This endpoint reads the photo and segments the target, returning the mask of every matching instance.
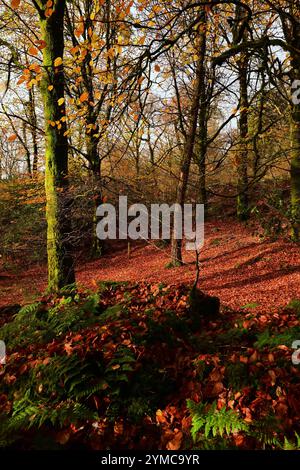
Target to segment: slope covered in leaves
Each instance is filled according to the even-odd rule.
[[[294,298],[300,298],[300,259],[299,246],[282,238],[275,240],[259,238],[254,232],[254,228],[244,226],[231,218],[224,220],[207,221],[205,227],[205,244],[200,254],[200,288],[209,294],[219,296],[224,304],[234,309],[239,309],[246,304],[256,304],[258,312],[274,310],[289,303]],[[184,252],[184,258],[186,265],[172,269],[165,268],[170,261],[170,247],[163,248],[152,243],[146,246],[142,244],[133,245],[129,260],[126,245],[116,242],[112,249],[108,248],[107,254],[94,261],[86,262],[86,256],[83,262],[78,263],[77,278],[79,283],[94,289],[99,281],[124,281],[137,282],[141,280],[152,283],[163,282],[167,284],[184,283],[192,283],[195,278],[194,252]],[[17,302],[28,303],[47,287],[46,265],[41,264],[29,267],[27,257],[23,257],[24,266],[14,266],[7,270],[0,262],[0,306]]]
[[[300,338],[299,303],[295,302],[287,308],[272,314],[259,314],[245,310],[235,312],[223,307],[218,315],[211,307],[217,305],[208,298],[199,294],[197,301],[190,302],[190,290],[185,286],[165,286],[161,284],[124,284],[108,283],[98,285],[97,292],[91,293],[74,289],[54,297],[44,297],[37,303],[26,307],[0,329],[0,337],[7,342],[8,352],[7,364],[0,369],[1,381],[0,390],[1,446],[32,448],[80,447],[94,449],[149,449],[234,448],[254,449],[269,448],[293,448],[297,446],[300,412],[300,368],[292,365],[292,340]]]

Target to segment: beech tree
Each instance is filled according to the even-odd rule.
[[[57,0],[3,0],[3,5],[16,16],[0,19],[5,34],[0,38],[0,47],[5,53],[3,69],[7,75],[8,104],[3,104],[1,113],[14,134],[3,141],[3,145],[16,141],[22,151],[22,170],[27,164],[27,174],[45,173],[46,199],[47,203],[49,287],[54,290],[75,280],[71,250],[71,204],[68,180],[68,161],[71,155],[74,170],[86,184],[85,193],[90,199],[88,208],[101,204],[104,188],[102,170],[107,180],[124,183],[131,175],[120,162],[127,159],[127,166],[134,160],[137,184],[136,193],[143,196],[146,168],[150,166],[156,178],[166,160],[170,184],[162,198],[171,196],[182,206],[196,185],[198,201],[207,205],[208,195],[213,193],[213,172],[228,162],[234,193],[227,197],[237,198],[237,214],[240,220],[247,219],[251,205],[251,184],[266,175],[268,164],[260,169],[259,137],[275,127],[276,117],[263,125],[268,116],[263,104],[267,96],[276,96],[275,90],[284,94],[287,87],[283,77],[289,74],[290,86],[299,80],[299,0],[258,2],[254,1],[177,1],[160,4],[156,1],[127,1],[121,4],[114,0],[78,0],[70,2]],[[299,153],[299,104],[289,96],[290,114],[290,143],[292,236],[296,241],[299,237],[300,160]],[[181,241],[172,239],[172,264],[182,263]],[[20,88],[20,107],[13,112],[13,88],[16,81],[28,89]],[[100,251],[95,228],[97,220],[93,213],[93,246],[95,254]],[[14,37],[29,40],[29,45],[16,46],[15,41],[7,41],[10,31]],[[152,105],[158,109],[159,119],[150,119],[149,109]],[[39,103],[43,103],[45,122],[44,131],[41,124]],[[211,158],[214,141],[218,138],[215,160]],[[282,49],[289,54],[290,66],[282,58]],[[280,72],[277,77],[273,72],[276,61],[280,64]],[[279,158],[286,157],[286,139],[283,146]],[[235,77],[232,83],[226,82],[227,71]],[[236,117],[231,130],[226,126]],[[235,110],[230,113],[228,108],[233,102]],[[268,141],[268,152],[275,156]],[[251,156],[254,160],[251,180]],[[234,163],[230,160],[233,154],[237,156]],[[45,151],[45,161],[39,151]]]
[[[215,59],[214,63],[219,65],[230,58],[238,54],[254,51],[264,50],[273,46],[277,46],[290,55],[290,68],[288,72],[291,92],[288,100],[290,108],[290,127],[291,169],[290,173],[291,179],[291,201],[292,227],[291,236],[294,241],[298,241],[300,237],[300,130],[300,107],[299,100],[292,99],[292,88],[300,78],[300,53],[299,49],[300,35],[300,14],[299,12],[300,4],[299,0],[283,0],[279,2],[275,2],[268,0],[264,5],[254,4],[255,11],[261,9],[257,14],[263,15],[267,11],[271,11],[275,18],[270,19],[272,25],[276,19],[281,22],[283,35],[275,33],[269,30],[261,38],[243,41],[232,46]],[[252,9],[247,5],[248,17],[247,21],[252,15]],[[269,78],[273,81],[273,77]]]
[[[247,141],[249,129],[248,126],[249,101],[248,96],[248,85],[249,71],[248,73],[249,61],[248,52],[247,50],[240,54],[238,61],[238,75],[240,99],[239,107],[240,107],[239,129],[240,137],[240,147],[238,151],[237,164],[238,176],[237,193],[238,191],[237,202],[237,215],[240,220],[246,220],[248,217],[249,208],[248,207],[249,202],[248,193],[248,145]],[[247,30],[246,27],[242,34],[240,34],[241,23],[248,20],[245,19],[245,13],[239,4],[236,8],[235,26],[233,29],[233,43],[237,44],[240,35],[242,43],[247,40]]]
[[[196,138],[196,134],[199,117],[201,98],[203,99],[204,80],[205,68],[204,64],[206,41],[206,14],[203,8],[199,15],[199,23],[197,29],[196,47],[197,53],[197,64],[195,76],[193,93],[190,111],[188,127],[185,144],[184,146],[177,189],[176,203],[183,207],[185,200],[187,189],[190,166],[194,153]],[[173,230],[172,245],[172,264],[175,265],[182,264],[182,240],[176,238],[175,230]]]
[[[43,101],[45,118],[45,177],[47,232],[48,274],[48,289],[56,290],[67,285],[72,284],[75,280],[74,268],[69,237],[71,230],[71,224],[70,203],[68,191],[68,145],[65,102],[65,81],[63,61],[64,51],[64,17],[66,4],[64,0],[47,1],[43,0],[32,1],[38,14],[41,33],[43,60],[43,70],[40,89]]]

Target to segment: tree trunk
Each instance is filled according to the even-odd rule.
[[[199,165],[198,163],[199,169],[200,178],[199,181],[199,203],[204,205],[205,214],[207,211],[207,199],[206,176],[206,159],[207,149],[206,144],[207,132],[205,132],[205,136],[201,137],[200,135],[199,161]]]
[[[101,162],[99,157],[98,148],[99,139],[90,134],[86,136],[87,153],[87,157],[90,164],[91,174],[92,178],[93,198],[94,204],[92,224],[92,232],[91,257],[97,257],[101,256],[103,249],[103,243],[97,236],[96,232],[98,220],[97,221],[96,211],[98,207],[102,202],[101,179]],[[96,131],[98,135],[99,133],[98,126]]]
[[[237,188],[238,195],[237,198],[237,218],[242,221],[247,220],[249,211],[248,206],[248,146],[246,141],[248,134],[248,87],[247,83],[248,71],[248,62],[247,53],[243,54],[238,63],[239,71],[240,99],[240,118],[239,122],[240,138],[240,147],[238,151],[237,164],[238,181]]]
[[[94,208],[92,223],[92,232],[91,255],[93,257],[98,257],[102,254],[103,243],[98,239],[96,231],[98,221],[96,215],[97,207],[102,203],[101,180],[101,163],[98,150],[98,146],[100,138],[99,135],[99,127],[97,123],[97,118],[92,107],[89,103],[88,108],[87,117],[86,146],[87,158],[91,170],[93,194]],[[89,94],[89,102],[94,102],[94,95],[93,84],[91,79],[91,75],[85,74],[84,77],[85,86]]]
[[[205,64],[206,48],[206,42],[207,28],[206,30],[207,16],[205,12],[203,14],[203,20],[200,32],[200,39],[199,60],[202,68],[199,71],[199,78],[201,90],[200,93],[199,125],[199,158],[198,163],[200,179],[199,182],[199,203],[204,205],[206,210],[207,199],[206,182],[206,165],[207,143],[207,104],[206,81],[206,68]]]
[[[35,102],[34,89],[32,88],[33,89],[29,89],[29,115],[31,130],[31,135],[33,147],[33,158],[32,169],[34,175],[37,172],[38,162],[38,155],[37,134],[37,121],[35,109]]]
[[[199,57],[197,64],[196,75],[189,122],[189,128],[187,134],[180,171],[179,179],[177,189],[176,203],[183,207],[185,200],[187,189],[190,165],[193,157],[196,137],[197,125],[198,121],[202,88],[202,77],[204,65],[203,57],[201,57],[201,52],[203,48],[203,42],[205,35],[201,34],[201,32],[205,27],[205,12],[203,11],[201,16],[202,20],[199,26],[200,30],[198,51],[199,49]],[[175,237],[175,231],[173,228],[171,251],[171,263],[173,266],[182,265],[182,240]]]
[[[292,223],[292,231],[291,236],[294,241],[299,241],[300,237],[300,103],[298,103],[294,100],[291,111],[290,135],[291,141],[291,201]],[[296,80],[300,80],[300,56],[296,57],[292,57],[291,63],[292,69],[291,77],[293,82]]]
[[[300,241],[300,105],[299,100],[298,85],[300,78],[300,55],[299,51],[300,35],[299,10],[299,0],[290,2],[287,10],[281,16],[281,20],[284,34],[287,44],[291,46],[294,50],[290,54],[290,76],[291,84],[295,93],[293,97],[291,106],[290,127],[291,164],[290,174],[291,184],[291,215],[292,223],[291,238],[295,241]]]
[[[87,33],[87,40],[89,47],[81,68],[84,89],[88,94],[88,98],[86,120],[86,133],[85,137],[86,147],[86,157],[88,161],[91,172],[94,207],[93,208],[91,244],[91,256],[95,258],[101,255],[103,247],[103,242],[98,239],[96,231],[98,220],[97,221],[96,211],[98,207],[102,202],[101,179],[101,162],[98,149],[100,138],[100,129],[97,120],[99,109],[93,104],[95,101],[94,78],[94,72],[91,63],[93,59],[91,54],[92,44],[91,34],[87,32],[94,31],[94,24],[90,17],[92,10],[92,2],[85,0],[85,10],[87,15],[85,23],[85,29]]]
[[[248,201],[248,148],[247,139],[249,131],[248,124],[249,105],[248,96],[248,72],[249,58],[247,50],[246,52],[242,52],[238,61],[238,74],[240,97],[240,117],[239,121],[240,141],[237,158],[237,172],[238,176],[237,187],[237,216],[239,220],[243,221],[247,220],[249,214]],[[233,32],[233,37],[234,43],[239,42],[240,33],[238,24],[243,21],[244,11],[239,4],[236,8],[236,15],[237,25]],[[242,42],[246,42],[248,34],[247,35],[246,29],[242,37]]]
[[[28,175],[32,176],[31,162],[31,158],[30,151],[28,146],[27,137],[27,127],[25,121],[22,126],[23,138],[25,151],[26,153],[26,162]]]
[[[45,44],[43,51],[43,64],[44,72],[41,90],[44,107],[45,121],[46,155],[45,170],[46,207],[47,229],[48,279],[48,290],[56,290],[74,282],[75,278],[70,239],[71,233],[70,201],[68,191],[68,140],[66,136],[65,103],[60,104],[58,100],[64,98],[64,87],[65,83],[63,65],[54,66],[55,59],[63,58],[64,46],[64,37],[63,30],[64,22],[65,0],[56,0],[53,5],[53,13],[46,18],[45,13],[46,0],[42,0],[39,4],[41,38]]]

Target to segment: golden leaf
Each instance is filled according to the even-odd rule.
[[[61,57],[57,57],[54,62],[54,66],[57,67],[59,67],[61,64],[62,66],[63,60]]]

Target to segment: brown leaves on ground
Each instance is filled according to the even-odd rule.
[[[195,329],[190,316],[188,287],[166,285],[141,283],[129,285],[114,285],[101,288],[100,311],[116,305],[125,307],[118,314],[100,325],[96,323],[80,331],[69,332],[42,346],[33,343],[22,349],[9,352],[7,366],[0,371],[1,381],[10,386],[16,386],[33,369],[42,364],[47,367],[53,357],[78,355],[83,358],[100,354],[106,367],[110,367],[113,374],[118,374],[121,366],[116,359],[120,347],[125,346],[136,358],[128,377],[130,384],[140,372],[151,365],[149,374],[160,371],[172,385],[172,390],[156,392],[155,385],[150,374],[150,394],[160,393],[155,398],[157,405],[135,423],[130,420],[125,409],[113,423],[106,417],[106,410],[114,401],[112,385],[104,382],[102,389],[94,393],[88,400],[89,406],[99,414],[95,422],[83,422],[79,427],[73,423],[55,434],[56,441],[63,445],[79,442],[94,449],[119,448],[175,450],[192,447],[190,432],[191,420],[186,404],[187,398],[199,403],[216,403],[219,410],[224,407],[234,410],[250,425],[271,415],[277,418],[282,433],[291,433],[299,428],[300,416],[300,370],[291,363],[291,345],[282,344],[272,347],[255,347],[256,337],[267,328],[276,335],[282,333],[292,326],[298,327],[300,322],[296,312],[292,308],[278,309],[277,313],[236,311],[224,309],[218,317],[211,321],[205,317],[205,312],[199,311],[199,323]],[[247,438],[242,434],[233,435],[235,445],[244,448],[260,448],[260,442]],[[12,404],[4,393],[0,397],[0,412],[10,412]],[[59,300],[45,297],[43,301],[43,309],[56,305]],[[240,335],[235,339],[236,331]]]
[[[269,312],[287,304],[291,299],[300,297],[300,256],[299,245],[280,239],[276,241],[262,240],[252,234],[252,230],[229,218],[225,221],[207,221],[205,228],[205,245],[202,251],[200,261],[201,265],[200,288],[209,294],[220,297],[223,304],[235,309],[248,304],[253,304],[252,310],[263,311]],[[170,260],[169,248],[163,249],[157,247],[153,244],[136,244],[132,251],[130,259],[128,259],[127,246],[122,246],[122,242],[115,242],[112,251],[97,261],[81,263],[77,270],[77,279],[80,284],[93,288],[100,280],[137,282],[144,281],[155,283],[163,282],[167,284],[190,283],[194,281],[195,276],[194,253],[188,251],[184,255],[186,266],[170,269],[164,268]],[[46,288],[47,277],[45,266],[26,267],[18,274],[2,272],[0,262],[0,306],[18,302],[29,302]],[[265,318],[261,317],[261,322],[265,323]]]

